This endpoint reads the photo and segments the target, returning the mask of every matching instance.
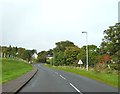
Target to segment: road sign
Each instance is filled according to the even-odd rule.
[[[83,64],[82,60],[80,59],[78,63],[79,64]]]

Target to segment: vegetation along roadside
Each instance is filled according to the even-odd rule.
[[[28,72],[32,70],[32,65],[29,64],[22,60],[17,59],[3,58],[2,59],[2,82],[0,82],[1,83],[5,83],[9,81],[13,80],[19,77]]]
[[[44,64],[45,67],[52,68],[59,70],[64,70],[64,71],[73,73],[83,76],[96,80],[107,84],[115,87],[118,87],[118,74],[116,73],[108,73],[104,72],[100,73],[102,72],[97,72],[91,69],[92,70],[87,71],[84,69],[80,69],[79,67],[67,66],[53,66],[49,64]]]

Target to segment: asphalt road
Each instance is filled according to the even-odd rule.
[[[109,94],[111,91],[111,94],[115,94],[112,92],[118,92],[118,89],[107,85],[91,79],[78,75],[72,73],[66,72],[59,70],[52,69],[44,67],[42,64],[38,64],[34,65],[38,68],[38,72],[37,73],[29,83],[20,90],[20,92],[77,92],[81,94],[85,94],[85,92],[108,92],[110,92],[105,94]],[[119,93],[114,93],[117,94]],[[99,93],[101,94],[103,93]]]

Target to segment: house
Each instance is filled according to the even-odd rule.
[[[34,55],[32,57],[35,59],[37,59],[38,56],[35,52]]]
[[[51,55],[47,55],[47,57],[45,58],[51,59],[54,57]]]

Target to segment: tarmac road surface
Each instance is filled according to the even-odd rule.
[[[101,92],[101,93],[99,93],[100,94],[103,92],[107,94],[118,94],[118,89],[107,85],[103,83],[87,78],[79,75],[67,72],[61,70],[57,70],[44,67],[43,64],[36,64],[34,65],[38,68],[38,72],[37,73],[30,82],[21,89],[20,92],[78,92],[80,94],[85,94],[85,92]],[[97,93],[95,93],[93,94],[99,94]]]

